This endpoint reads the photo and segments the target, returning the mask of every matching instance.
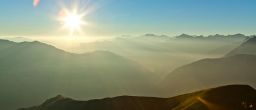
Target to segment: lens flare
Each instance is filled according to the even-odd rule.
[[[36,7],[39,5],[40,1],[41,0],[34,0],[33,4],[35,8]]]

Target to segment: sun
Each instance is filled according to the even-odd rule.
[[[81,29],[85,24],[86,26],[86,22],[84,20],[84,14],[80,13],[79,14],[77,10],[70,11],[66,9],[64,9],[60,11],[58,20],[59,20],[65,29],[69,30],[70,34],[71,35],[72,35],[76,32],[81,32]]]
[[[82,26],[82,21],[81,16],[80,16],[76,14],[71,14],[67,16],[64,18],[64,20],[65,26],[72,30],[74,30],[80,28],[81,24]]]

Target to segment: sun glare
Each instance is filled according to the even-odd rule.
[[[77,10],[72,11],[66,10],[62,10],[59,14],[59,20],[63,26],[63,28],[68,29],[71,35],[72,35],[76,32],[79,31],[77,32],[81,32],[81,27],[85,25],[87,23],[83,20],[84,14],[81,14],[76,11]]]
[[[68,28],[73,31],[77,30],[81,27],[83,23],[82,18],[82,16],[75,13],[68,13],[68,15],[63,18],[64,26]]]

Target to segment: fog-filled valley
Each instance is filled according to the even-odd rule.
[[[199,36],[195,36],[183,34],[181,35],[172,37],[164,35],[146,34],[139,36],[133,36],[125,35],[117,37],[102,37],[91,39],[93,38],[65,38],[61,37],[37,38],[21,38],[23,37],[6,38],[12,41],[33,41],[37,40],[54,46],[60,49],[73,53],[83,53],[92,52],[97,50],[108,51],[130,59],[138,63],[142,66],[155,73],[164,75],[185,64],[191,63],[198,60],[205,58],[217,58],[223,56],[233,49],[237,47],[247,39],[251,37],[240,34],[228,35],[221,35]]]
[[[98,49],[111,51],[120,55],[131,59],[139,63],[145,67],[149,70],[160,75],[160,74],[164,76],[167,73],[173,71],[173,69],[200,59],[207,58],[215,58],[223,56],[234,48],[240,45],[247,37],[239,35],[233,37],[231,36],[226,36],[224,37],[220,35],[209,36],[204,38],[199,38],[192,36],[183,34],[175,38],[162,35],[146,34],[146,35],[134,37],[119,37],[115,39],[110,41],[106,41],[82,44],[81,47],[84,51],[89,50],[98,50]]]
[[[0,99],[1,109],[11,110],[32,105],[37,105],[47,98],[60,94],[78,99],[85,100],[125,95],[138,96],[167,97],[173,96],[211,87],[214,87],[231,84],[245,84],[255,87],[256,82],[254,80],[256,71],[253,66],[256,63],[255,58],[256,43],[254,36],[246,36],[241,34],[229,35],[193,36],[184,34],[174,37],[170,37],[163,35],[145,34],[147,35],[133,37],[131,36],[124,36],[90,42],[76,42],[76,46],[68,49],[51,40],[35,40],[27,38],[7,38],[10,40],[0,40],[0,64],[1,76],[0,84],[2,88],[0,92],[2,98]]]
[[[256,110],[256,24],[255,20],[256,0],[0,0],[0,110]]]

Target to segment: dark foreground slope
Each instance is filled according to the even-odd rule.
[[[139,94],[146,90],[148,83],[151,87],[149,83],[150,78],[147,77],[150,72],[145,70],[143,67],[132,61],[123,57],[107,51],[98,51],[82,54],[77,54],[69,53],[46,44],[39,42],[25,42],[17,43],[5,40],[0,40],[0,88],[1,86],[0,95],[0,110],[11,110],[20,106],[30,105],[31,103],[38,104],[42,100],[54,94],[65,94],[73,97],[90,98],[113,96],[124,94]]]
[[[49,99],[42,104],[41,105],[28,108],[22,108],[18,110],[255,110],[256,102],[256,93],[255,89],[251,88],[250,86],[240,85],[229,85],[231,86],[226,86],[210,89],[174,97],[170,98],[164,98],[144,97],[124,96],[112,98],[101,99],[85,101],[79,101],[68,98],[62,96],[58,96],[51,99]]]

